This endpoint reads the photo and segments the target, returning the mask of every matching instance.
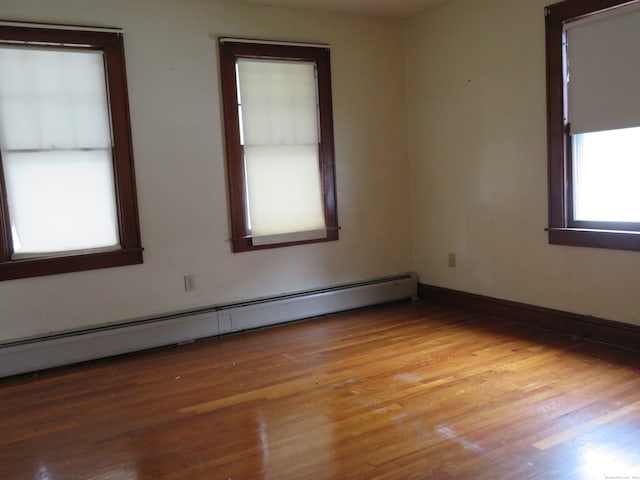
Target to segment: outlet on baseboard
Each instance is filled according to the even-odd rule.
[[[454,253],[448,253],[448,265],[451,269],[452,268],[456,267],[456,254]]]

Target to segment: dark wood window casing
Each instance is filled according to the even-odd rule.
[[[576,221],[573,217],[572,154],[570,130],[567,108],[565,58],[565,42],[564,23],[609,11],[622,6],[640,2],[636,0],[567,0],[545,8],[546,28],[547,98],[548,159],[549,243],[563,245],[640,251],[640,224],[629,222],[592,222]]]
[[[12,259],[13,249],[6,188],[3,171],[0,167],[0,280],[7,280],[137,264],[142,263],[142,250],[138,216],[129,109],[122,33],[112,29],[100,29],[58,26],[23,26],[10,21],[0,26],[0,45],[45,45],[49,48],[98,50],[104,52],[107,90],[111,120],[113,168],[120,248],[109,250],[100,249],[79,252],[73,251],[26,258]]]
[[[220,38],[220,63],[222,96],[224,116],[232,246],[233,252],[241,252],[269,248],[276,248],[294,245],[338,240],[338,228],[334,155],[330,55],[328,47],[282,44],[269,42],[239,41]],[[317,80],[320,138],[319,166],[322,185],[322,192],[325,222],[327,233],[326,238],[277,243],[264,245],[254,245],[248,226],[245,192],[245,174],[238,113],[238,88],[236,78],[236,62],[240,58],[314,62],[316,67]]]

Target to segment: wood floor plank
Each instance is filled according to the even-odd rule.
[[[93,480],[308,479],[581,479],[640,475],[640,354],[537,330],[473,313],[416,302],[349,312],[285,326],[223,337],[180,347],[106,360],[0,381],[0,479],[21,480],[89,479]]]
[[[533,446],[541,450],[545,450],[561,443],[566,442],[579,434],[592,429],[598,427],[608,424],[620,418],[640,411],[640,400],[613,411],[596,417],[589,421],[580,424],[551,436],[535,443]]]

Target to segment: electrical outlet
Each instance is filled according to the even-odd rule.
[[[184,278],[184,286],[185,292],[190,292],[195,290],[195,280],[193,275],[185,275]]]
[[[448,256],[448,265],[451,269],[452,268],[456,267],[456,254],[454,253],[449,253]]]

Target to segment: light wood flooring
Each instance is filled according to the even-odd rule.
[[[28,480],[353,479],[573,479],[640,478],[640,354],[541,331],[473,313],[419,303],[405,303],[339,314],[300,323],[204,341],[195,344],[102,361],[0,381],[0,480]]]

